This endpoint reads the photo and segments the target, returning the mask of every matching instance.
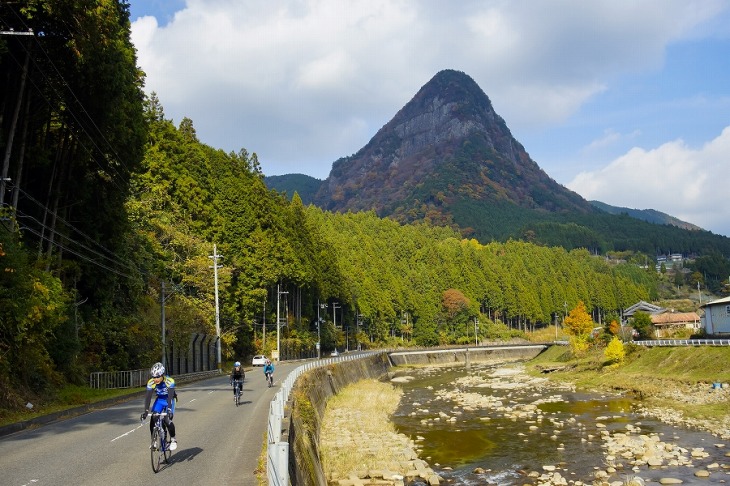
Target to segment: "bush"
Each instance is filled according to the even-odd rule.
[[[619,338],[614,336],[612,340],[608,344],[604,351],[604,356],[609,364],[620,364],[624,361],[626,353],[625,351],[623,342]]]
[[[578,335],[574,336],[571,336],[569,341],[572,353],[576,358],[584,357],[586,353],[590,346],[587,337],[584,335]]]

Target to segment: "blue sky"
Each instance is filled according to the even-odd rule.
[[[586,198],[631,208],[659,210],[719,234],[730,236],[730,204],[726,204],[724,181],[730,165],[730,2],[723,0],[642,0],[638,1],[530,0],[349,0],[281,0],[273,3],[247,0],[131,0],[133,41],[138,49],[138,64],[147,73],[146,91],[158,93],[167,117],[178,123],[184,116],[192,119],[200,141],[223,150],[256,152],[266,176],[300,172],[324,180],[336,159],[356,153],[438,70],[455,68],[471,76],[486,93],[515,136],[547,175]]]

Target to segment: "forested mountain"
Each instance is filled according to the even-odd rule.
[[[445,70],[438,73],[356,154],[336,161],[329,176],[316,196],[315,202],[325,209],[343,212],[349,210],[375,210],[377,214],[403,221],[426,219],[436,223],[456,222],[462,229],[459,209],[463,201],[478,201],[486,206],[507,204],[537,211],[594,213],[594,208],[579,196],[555,182],[543,172],[511,134],[503,119],[495,113],[488,97],[470,77],[459,71]]]
[[[567,249],[586,248],[595,253],[632,250],[652,256],[665,253],[704,254],[715,252],[730,256],[730,238],[716,235],[670,217],[662,218],[658,212],[611,211],[608,205],[593,204],[552,180],[530,157],[523,147],[511,134],[505,122],[494,110],[488,97],[468,75],[457,71],[445,70],[438,73],[356,154],[335,161],[329,176],[324,182],[304,176],[280,176],[267,180],[268,185],[291,196],[296,192],[307,201],[312,191],[320,185],[312,201],[321,208],[338,212],[373,210],[380,216],[403,222],[423,221],[453,228],[466,237],[473,237],[482,242],[521,239],[544,245],[560,245]],[[635,221],[622,218],[623,213],[633,217]]]
[[[184,118],[177,124],[167,119],[156,95],[142,95],[143,75],[136,67],[135,52],[129,41],[128,4],[113,0],[37,0],[0,5],[1,30],[31,31],[35,35],[0,37],[1,93],[0,144],[5,182],[0,221],[0,410],[22,407],[29,399],[40,408],[62,383],[85,383],[91,371],[140,369],[158,360],[163,347],[159,314],[164,304],[167,325],[165,353],[175,345],[187,346],[192,332],[215,334],[216,322],[213,263],[220,263],[218,274],[222,355],[230,359],[273,350],[272,339],[261,340],[263,322],[271,333],[280,297],[285,324],[281,329],[282,350],[313,350],[318,336],[316,320],[319,315],[323,351],[339,347],[471,342],[474,319],[478,321],[482,338],[507,336],[546,324],[583,301],[598,321],[616,317],[620,308],[656,297],[657,274],[632,264],[611,265],[583,249],[573,250],[513,241],[486,244],[466,238],[452,228],[421,222],[403,224],[368,211],[345,215],[304,204],[298,195],[289,200],[266,186],[256,154],[243,149],[230,154],[199,142],[192,119]],[[556,207],[572,207],[589,217],[592,212],[567,194]],[[516,193],[509,197],[525,201],[535,197]]]
[[[286,195],[291,199],[295,193],[298,194],[304,204],[308,205],[313,202],[316,194],[319,190],[323,181],[304,174],[287,174],[276,176],[267,176],[263,179],[268,187]]]
[[[625,214],[634,218],[651,223],[662,225],[670,225],[689,230],[702,230],[702,228],[689,222],[686,222],[667,214],[653,209],[636,209],[612,206],[599,201],[590,201],[591,204],[605,212],[616,215]]]

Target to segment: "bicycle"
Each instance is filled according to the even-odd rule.
[[[273,373],[269,372],[266,373],[266,378],[268,385],[269,388],[273,386]]]
[[[238,380],[234,380],[234,401],[237,408],[240,404],[241,391],[242,385],[241,381]]]
[[[171,456],[170,441],[168,438],[168,433],[166,429],[163,425],[163,419],[169,414],[166,412],[162,412],[160,413],[153,413],[151,418],[154,422],[150,448],[152,469],[156,474],[160,469],[160,465],[163,460],[165,464],[168,464]]]

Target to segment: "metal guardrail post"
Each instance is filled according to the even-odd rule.
[[[269,484],[276,486],[288,486],[289,482],[288,464],[289,458],[289,444],[286,442],[279,442],[274,444],[270,444],[267,449],[267,473]]]
[[[268,444],[272,444],[280,442],[283,416],[283,410],[280,405],[281,403],[278,399],[274,399],[270,404],[270,408],[268,426]],[[277,392],[277,397],[280,395]]]
[[[730,340],[726,339],[679,339],[675,340],[654,340],[634,341],[633,343],[636,345],[648,347],[660,346],[730,346]]]

